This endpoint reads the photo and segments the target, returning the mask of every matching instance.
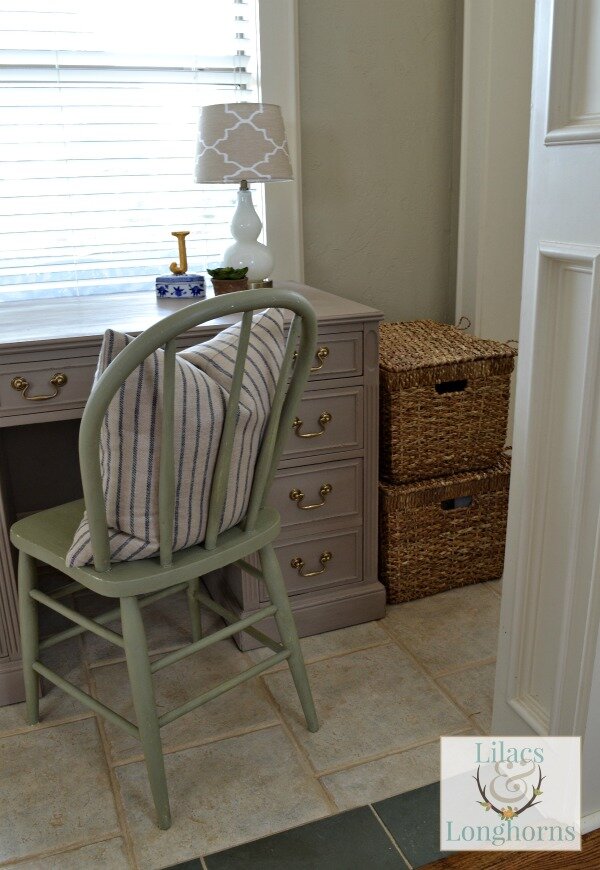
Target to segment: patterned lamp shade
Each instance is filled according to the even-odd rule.
[[[200,114],[195,166],[195,182],[200,183],[233,183],[243,181],[261,181],[289,180],[293,177],[284,125],[280,107],[276,105],[260,103],[230,103],[201,107]]]

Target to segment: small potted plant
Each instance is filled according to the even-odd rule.
[[[221,267],[207,270],[211,277],[215,295],[219,295],[225,293],[234,292],[248,289],[248,280],[246,276],[248,271],[248,267],[239,268],[229,267]]]

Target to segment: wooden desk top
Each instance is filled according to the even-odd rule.
[[[158,299],[153,291],[137,293],[74,297],[0,303],[0,354],[9,354],[15,351],[40,350],[40,346],[59,345],[82,346],[96,345],[108,327],[135,335],[184,306],[199,300]],[[375,309],[303,284],[285,282],[277,285],[278,288],[298,291],[308,299],[315,308],[321,326],[333,325],[342,321],[347,322],[382,319],[381,313]],[[199,327],[198,334],[215,331],[228,325],[234,319],[225,317]],[[211,288],[206,295],[212,296]]]

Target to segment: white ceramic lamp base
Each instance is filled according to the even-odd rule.
[[[250,282],[270,277],[274,264],[274,258],[269,248],[257,240],[262,228],[262,224],[254,208],[250,190],[239,189],[238,194],[238,205],[231,224],[232,237],[236,240],[225,252],[223,258],[223,265],[237,268],[248,267],[247,277]]]

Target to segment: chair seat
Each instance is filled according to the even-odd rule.
[[[200,544],[174,553],[171,566],[161,567],[158,557],[138,561],[113,563],[108,572],[98,572],[91,566],[77,568],[66,566],[65,558],[84,511],[84,500],[77,500],[29,516],[15,523],[11,529],[11,540],[15,547],[55,568],[98,594],[116,598],[149,593],[168,588],[173,585],[207,574],[259,550],[278,536],[280,528],[280,516],[274,508],[264,508],[259,512],[255,528],[251,531],[245,531],[239,526],[233,527],[220,535],[215,549],[208,551]]]

